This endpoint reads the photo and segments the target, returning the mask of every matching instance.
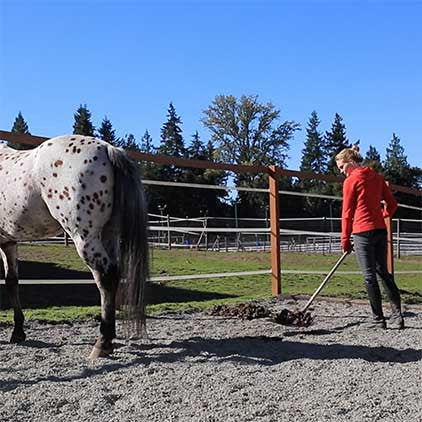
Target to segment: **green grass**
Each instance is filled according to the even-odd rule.
[[[206,309],[218,304],[232,304],[255,299],[271,298],[271,282],[269,274],[258,276],[244,276],[164,282],[155,286],[152,303],[147,309],[150,314]],[[209,252],[190,250],[153,250],[151,264],[152,276],[199,274],[270,269],[270,252],[241,252],[235,253]],[[60,245],[37,246],[23,245],[20,250],[21,267],[34,262],[48,264],[52,269],[49,273],[49,278],[53,278],[56,270],[58,275],[62,269],[73,271],[86,271],[86,267],[73,248]],[[340,298],[359,299],[367,298],[361,274],[344,275],[336,273],[320,295]],[[282,269],[299,270],[317,270],[328,272],[338,259],[338,255],[326,255],[302,253],[283,253],[281,259]],[[26,318],[54,322],[96,317],[99,313],[99,307],[51,307],[53,308],[25,310]],[[325,275],[305,274],[284,274],[282,278],[282,291],[286,294],[312,294],[322,281]],[[421,274],[397,274],[396,279],[400,289],[406,292],[402,295],[404,302],[415,303],[422,303]],[[407,257],[395,261],[395,271],[422,270],[422,256],[417,257]],[[353,255],[345,259],[338,271],[359,271]],[[10,311],[0,311],[0,322],[9,322],[13,319]],[[43,274],[39,274],[38,278],[42,278]],[[88,271],[86,277],[90,277]]]

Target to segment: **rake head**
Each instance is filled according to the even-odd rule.
[[[274,316],[273,320],[277,323],[284,325],[292,325],[302,327],[307,327],[311,325],[314,319],[310,312],[304,312],[299,310],[295,311],[291,311],[287,309],[283,309],[283,310]]]

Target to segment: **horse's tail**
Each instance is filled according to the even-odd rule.
[[[114,198],[112,218],[113,230],[115,237],[114,242],[119,275],[121,279],[118,298],[118,304],[124,311],[125,320],[135,324],[137,334],[143,334],[145,329],[145,284],[149,275],[148,254],[148,239],[147,235],[148,217],[147,205],[141,180],[139,166],[123,150],[108,145],[108,156],[114,168]]]

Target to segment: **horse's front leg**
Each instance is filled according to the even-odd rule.
[[[17,244],[14,242],[8,242],[7,244],[2,244],[0,249],[5,271],[5,283],[9,299],[14,311],[14,329],[10,341],[12,343],[18,343],[24,341],[26,337],[23,329],[24,321],[24,316],[22,311],[19,297],[18,284],[17,261]]]
[[[99,289],[101,298],[101,314],[100,335],[89,357],[93,359],[100,357],[108,357],[113,351],[113,346],[112,341],[116,336],[116,295],[118,284],[118,280],[117,271],[112,267],[104,273],[95,270],[93,273],[95,281]]]

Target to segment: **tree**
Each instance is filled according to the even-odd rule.
[[[86,105],[80,106],[74,116],[73,134],[78,134],[88,136],[95,136],[95,128],[91,121],[91,114]]]
[[[323,136],[318,130],[320,122],[316,111],[313,111],[309,119],[306,131],[306,139],[302,155],[300,170],[309,172],[322,173],[326,172],[327,161],[325,153],[325,140]],[[325,187],[325,182],[318,180],[301,180],[298,185],[300,190],[313,193],[320,193],[324,191]],[[314,215],[323,208],[323,200],[316,198],[306,197],[303,204],[305,214],[310,215]]]
[[[386,157],[383,164],[385,171],[385,177],[392,183],[405,186],[411,186],[412,184],[410,176],[410,170],[411,168],[407,160],[407,157],[404,152],[404,148],[402,147],[400,139],[393,132],[392,138],[386,150]]]
[[[115,130],[113,129],[111,121],[105,116],[98,131],[99,136],[102,140],[111,144],[111,145],[115,145],[117,144],[117,140],[115,134]]]
[[[379,173],[383,173],[383,168],[381,162],[381,157],[379,153],[376,148],[371,145],[370,145],[365,157],[364,161],[365,165],[371,168],[375,171]]]
[[[15,119],[15,120],[11,130],[12,133],[19,133],[26,134],[30,135],[28,125],[23,117],[21,112],[20,111]],[[15,149],[22,150],[26,150],[31,149],[36,147],[34,146],[10,142],[8,142],[7,145]]]
[[[327,161],[325,153],[326,148],[325,147],[323,135],[317,130],[320,123],[316,110],[311,113],[311,114],[306,131],[307,135],[306,136],[305,146],[302,152],[302,156],[300,170],[303,171],[307,171],[319,173],[324,173],[326,170]]]
[[[346,130],[345,126],[343,122],[343,118],[337,113],[336,113],[331,127],[331,131],[327,131],[325,135],[326,150],[325,151],[327,158],[328,156],[327,171],[330,174],[338,174],[337,168],[335,160],[335,155],[345,148],[351,147],[346,136]]]
[[[152,138],[149,133],[147,129],[141,139],[141,144],[140,148],[142,152],[150,154],[152,154],[156,153],[156,148],[154,147]]]
[[[203,113],[202,123],[209,129],[212,135],[212,140],[216,146],[218,156],[222,161],[235,164],[266,165],[274,164],[283,168],[288,157],[289,142],[300,125],[293,121],[286,121],[278,123],[280,112],[272,103],[262,104],[258,101],[258,96],[243,96],[238,99],[233,96],[218,95]],[[240,192],[238,198],[240,205],[239,212],[243,215],[264,215],[264,207],[267,202],[267,197],[247,192]],[[243,173],[235,176],[236,186],[259,187],[268,187],[267,177],[260,174]]]
[[[420,189],[421,177],[422,171],[416,167],[411,167],[408,162],[403,147],[399,138],[393,133],[392,138],[386,150],[386,157],[383,164],[385,177],[390,183],[413,188]],[[419,198],[396,191],[395,196],[398,201],[411,205],[415,205],[420,206]],[[414,211],[406,209],[399,208],[395,216],[401,218],[414,216]]]
[[[223,212],[224,207],[223,202],[227,195],[226,191],[211,189],[189,188],[188,195],[184,195],[185,207],[185,214],[190,216],[208,215],[214,216],[219,215]],[[227,177],[224,171],[219,171],[210,169],[196,168],[186,168],[184,175],[184,183],[220,185],[225,183]],[[213,161],[215,150],[211,141],[205,146],[201,140],[197,130],[192,137],[191,143],[187,150],[187,155],[188,159]]]
[[[182,130],[180,126],[182,123],[181,118],[177,114],[174,105],[170,102],[168,110],[167,121],[163,125],[161,129],[161,137],[159,150],[160,154],[170,155],[176,157],[181,157],[185,156],[185,149],[184,142],[182,134]]]
[[[130,134],[126,134],[123,138],[119,138],[116,142],[116,146],[117,146],[124,149],[129,150],[141,152],[141,150],[140,146],[138,142],[133,134],[129,133]]]
[[[148,201],[149,209],[152,210],[157,210],[160,202],[159,198],[157,195],[157,190],[161,189],[161,187],[152,185],[144,185],[144,187]],[[141,163],[141,177],[146,180],[156,180],[160,177],[157,174],[157,165],[153,162],[149,161],[145,161]],[[156,149],[153,143],[152,138],[147,129],[140,141],[140,152],[151,154],[156,153]]]
[[[182,121],[177,114],[174,106],[171,102],[168,109],[167,120],[163,125],[161,129],[161,137],[158,149],[159,154],[167,155],[181,158],[186,156],[186,151],[181,127]],[[171,188],[158,186],[154,188],[154,196],[157,200],[157,206],[167,206],[166,211],[171,215],[185,216],[184,203],[181,199],[186,195],[186,189],[177,187]],[[157,167],[157,178],[162,181],[182,182],[185,169],[174,165],[163,165]]]

